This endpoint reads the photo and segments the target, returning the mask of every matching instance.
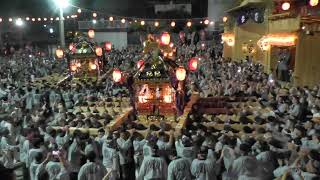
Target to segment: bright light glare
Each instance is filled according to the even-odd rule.
[[[24,24],[21,18],[18,18],[15,23],[17,26],[22,26]]]
[[[70,5],[68,0],[54,0],[55,4],[60,8],[65,8],[69,6]]]
[[[93,19],[95,20],[92,20],[92,23],[95,24],[97,23],[97,20]]]
[[[50,28],[49,31],[51,34],[54,32],[53,28]]]

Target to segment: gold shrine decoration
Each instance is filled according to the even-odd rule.
[[[235,42],[235,38],[234,34],[230,33],[224,33],[223,35],[222,33],[222,38],[223,42],[227,44],[229,46],[234,46]]]
[[[257,43],[259,47],[263,50],[267,50],[270,49],[271,46],[294,46],[296,45],[297,35],[293,33],[288,33],[284,34],[269,34],[265,36],[262,37]]]

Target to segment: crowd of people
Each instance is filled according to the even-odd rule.
[[[114,132],[104,128],[114,117],[116,112],[106,112],[101,115],[92,115],[84,116],[83,113],[74,111],[75,106],[103,101],[109,103],[110,107],[115,107],[123,100],[119,98],[116,105],[112,102],[113,97],[129,97],[128,91],[107,78],[104,82],[84,82],[75,86],[69,85],[57,86],[45,81],[39,86],[33,84],[34,79],[54,73],[61,73],[65,71],[58,62],[30,56],[25,58],[21,55],[1,58],[0,87],[1,111],[0,122],[1,179],[12,179],[16,168],[23,168],[23,179],[40,180],[70,179],[89,180],[114,179],[163,180],[192,180],[237,179],[241,180],[296,179],[314,180],[320,178],[320,126],[312,119],[320,118],[320,86],[310,87],[284,87],[272,75],[264,73],[264,67],[250,60],[236,61],[224,60],[211,46],[198,43],[198,45],[178,45],[177,50],[177,61],[187,64],[189,58],[196,56],[200,58],[200,66],[198,71],[188,74],[186,95],[190,96],[195,93],[199,93],[201,97],[223,96],[236,97],[252,97],[264,108],[270,108],[268,114],[246,108],[236,114],[240,118],[239,122],[233,121],[230,114],[223,131],[205,125],[211,121],[219,121],[216,113],[209,119],[207,114],[202,114],[194,107],[188,116],[188,122],[185,128],[178,132],[171,127],[153,125],[146,127],[138,121],[135,114],[130,115],[126,123]],[[121,50],[112,50],[107,58],[109,66],[127,69],[135,67],[135,62],[141,58],[141,48],[128,48]],[[93,136],[86,132],[76,130],[71,133],[70,127],[87,128],[98,128],[98,136]],[[230,126],[237,123],[244,125],[239,137]],[[254,122],[248,120],[248,115],[254,115]],[[256,129],[255,124],[265,125]],[[142,134],[140,130],[145,130],[147,134]],[[63,127],[57,129],[53,126]]]

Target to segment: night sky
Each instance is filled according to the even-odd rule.
[[[57,15],[58,11],[52,0],[1,0],[0,11],[0,17],[10,17],[27,16],[34,17],[41,16],[45,16],[49,17],[50,16]],[[144,7],[144,0],[85,0],[71,0],[72,4],[78,7],[95,10],[97,10],[100,12],[108,13],[118,15],[125,15],[132,14],[129,12],[134,12],[134,9],[140,8]],[[71,8],[71,7],[65,10],[68,14],[76,13],[77,8]],[[139,15],[139,12],[136,14]]]
[[[78,7],[94,10],[105,13],[106,14],[123,16],[148,17],[152,11],[152,4],[148,3],[148,0],[70,0],[72,4]],[[23,17],[27,16],[34,17],[47,17],[59,15],[56,7],[52,0],[1,0],[0,9],[0,17],[4,18],[11,17]],[[198,18],[200,14],[206,15],[207,0],[191,0],[193,6],[194,16]],[[65,10],[66,14],[76,13],[77,8],[69,8]]]

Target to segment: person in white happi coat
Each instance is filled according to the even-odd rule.
[[[85,154],[80,147],[80,138],[77,136],[75,136],[71,145],[69,146],[68,150],[67,159],[70,164],[70,174],[71,172],[73,177],[77,176],[78,173],[80,169],[81,165],[81,157],[84,153]]]
[[[61,152],[63,151],[57,151],[58,153],[54,155],[51,152],[47,154],[47,158],[39,165],[36,171],[35,178],[35,180],[43,180],[40,178],[44,173],[48,173],[49,177],[49,180],[57,180],[55,179],[64,180],[69,180],[70,178],[69,174],[70,174],[69,170],[69,166],[63,156],[65,155]]]
[[[112,136],[108,136],[106,140],[103,144],[102,149],[103,161],[102,161],[108,173],[110,173],[109,178],[111,180],[115,180],[119,178],[120,176],[120,168],[119,159],[119,155],[116,149],[115,150],[116,145],[112,138]]]
[[[120,137],[116,140],[117,144],[117,146],[119,149],[119,154],[121,171],[121,175],[123,179],[132,178],[133,175],[134,177],[134,169],[133,150],[132,137],[129,132],[125,131],[123,131],[120,133]]]
[[[96,161],[96,154],[94,151],[90,151],[87,155],[86,153],[87,161],[80,169],[78,176],[78,180],[102,180],[107,173],[107,172],[104,166]]]
[[[167,180],[167,173],[168,169],[166,161],[161,157],[159,157],[158,153],[158,149],[157,145],[153,145],[155,146],[151,147],[151,156],[145,156],[141,166],[140,169],[139,174],[137,179],[140,180]]]
[[[188,159],[177,156],[177,152],[174,150],[172,150],[169,156],[169,158],[171,161],[168,167],[168,171],[167,180],[191,180],[191,174],[190,169],[191,165]]]
[[[31,88],[28,88],[26,93],[24,97],[26,104],[25,108],[30,111],[32,110],[33,106],[33,93]]]
[[[34,159],[31,163],[30,167],[29,168],[30,180],[35,180],[36,178],[36,171],[40,164],[41,164],[43,157],[43,153],[39,152],[37,152],[34,157]]]
[[[207,148],[203,147],[201,147],[200,150],[197,155],[197,159],[195,159],[192,161],[191,168],[191,173],[195,178],[197,180],[216,180],[219,172],[220,168],[217,167],[216,162],[212,159],[207,159],[207,155],[208,151]]]
[[[196,149],[192,144],[192,142],[190,138],[186,136],[182,136],[182,138],[177,140],[175,143],[176,151],[177,151],[177,155],[184,158],[187,158],[189,160],[190,164],[196,156]]]
[[[147,140],[143,138],[143,136],[142,135],[138,133],[135,133],[133,134],[134,138],[133,142],[134,152],[134,157],[136,172],[135,171],[136,176],[138,175],[141,164],[143,160],[143,151],[144,147],[147,142]]]

